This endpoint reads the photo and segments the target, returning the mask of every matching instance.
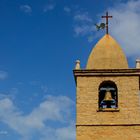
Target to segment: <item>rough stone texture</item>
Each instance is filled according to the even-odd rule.
[[[86,69],[123,69],[128,68],[128,65],[126,57],[118,43],[109,35],[106,34],[96,45],[93,49],[89,57]]]
[[[140,123],[140,113],[139,86],[139,77],[137,76],[128,76],[130,77],[124,76],[118,76],[116,77],[78,77],[77,80],[77,123],[78,125],[85,124],[117,124]],[[98,108],[98,90],[99,86],[103,81],[107,81],[108,80],[115,82],[117,86],[118,90],[118,106],[119,112],[97,112]]]
[[[95,126],[93,127],[78,127],[77,130],[77,140],[140,140],[140,127],[138,126]]]
[[[77,132],[77,140],[139,140],[140,138],[140,106],[139,87],[139,76],[132,75],[126,76],[103,76],[99,75],[101,76],[78,76],[76,77],[77,89],[77,114],[76,118]],[[118,91],[118,106],[119,112],[98,112],[99,108],[98,107],[98,89],[100,84],[104,81],[109,81],[107,80],[113,81],[117,85]],[[132,126],[134,125],[139,125],[139,126]],[[114,126],[109,126],[112,125]]]
[[[139,86],[140,80],[140,69],[128,69],[128,66],[126,58],[122,50],[116,41],[109,35],[105,35],[96,45],[89,57],[86,69],[84,70],[78,69],[80,70],[74,70],[74,74],[76,82],[77,97],[76,106],[77,110],[76,121],[76,134],[77,140],[140,140],[140,96],[139,92],[140,84]],[[118,107],[116,111],[112,109],[108,111],[104,110],[106,112],[101,112],[98,107],[98,103],[99,87],[103,81],[112,81],[116,84],[118,92]]]

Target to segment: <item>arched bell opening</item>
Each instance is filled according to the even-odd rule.
[[[105,81],[101,83],[99,87],[99,99],[98,104],[100,109],[111,108],[118,108],[118,93],[116,84],[112,81]]]

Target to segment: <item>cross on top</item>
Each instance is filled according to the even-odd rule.
[[[106,12],[106,16],[102,16],[102,18],[106,18],[106,34],[108,34],[108,19],[113,17],[114,16],[110,16],[109,17],[108,12]]]

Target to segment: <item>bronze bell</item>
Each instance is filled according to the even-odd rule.
[[[116,108],[116,101],[112,98],[112,94],[110,90],[108,88],[105,93],[104,99],[101,101],[101,105],[100,103],[101,108],[105,108],[103,109],[108,108]]]
[[[108,91],[106,91],[105,96],[103,100],[105,101],[109,101],[113,100],[112,95],[111,97],[111,93],[108,89]]]

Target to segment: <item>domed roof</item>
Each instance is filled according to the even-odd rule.
[[[128,65],[126,57],[118,43],[108,34],[106,34],[103,38],[102,37],[100,41],[99,39],[99,41],[93,49],[88,59],[88,60],[87,64],[86,69],[127,69],[128,67]]]

